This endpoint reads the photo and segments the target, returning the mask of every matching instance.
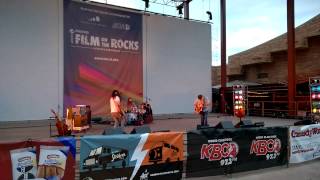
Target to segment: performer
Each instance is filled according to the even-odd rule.
[[[130,113],[137,113],[137,107],[135,103],[133,101],[131,97],[129,97],[127,103],[127,112]]]
[[[195,112],[199,114],[201,118],[201,126],[208,126],[207,118],[208,116],[208,112],[209,100],[207,98],[200,94],[200,96],[199,94],[196,100],[195,99],[194,106]]]
[[[119,127],[119,126],[124,127],[123,114],[124,116],[122,109],[121,109],[120,92],[119,94],[118,90],[113,90],[112,94],[110,98],[110,105],[111,115],[114,122],[114,128]]]

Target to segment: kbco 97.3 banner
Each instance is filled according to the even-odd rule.
[[[288,160],[287,155],[287,134],[288,128],[276,127],[272,128],[254,128],[232,129],[227,130],[211,128],[188,132],[187,137],[188,143],[187,148],[188,152],[186,177],[194,177],[218,175],[222,174],[245,171],[281,165],[285,164]]]
[[[69,0],[65,0],[64,3],[64,106],[81,104],[90,105],[94,115],[105,115],[108,111],[108,107],[106,103],[111,95],[112,90],[116,89],[121,92],[122,98],[130,97],[137,101],[141,101],[143,94],[143,73],[142,68],[143,64],[142,55],[142,15],[140,14],[112,8],[102,5]]]

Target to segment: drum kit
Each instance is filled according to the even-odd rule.
[[[145,117],[150,114],[151,115],[152,115],[151,106],[145,103],[143,103],[138,107],[134,105],[127,109],[126,113],[125,114],[126,124],[129,125],[143,125],[145,122],[146,124]],[[149,108],[151,110],[148,110],[148,106]]]

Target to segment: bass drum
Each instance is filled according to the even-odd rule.
[[[137,121],[137,114],[135,113],[126,113],[126,117],[127,123],[128,125],[132,125],[136,123],[135,122]]]

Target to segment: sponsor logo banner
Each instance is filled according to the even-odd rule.
[[[269,167],[281,165],[287,163],[287,136],[288,128],[275,127],[277,128],[262,128],[232,129],[227,130],[211,128],[188,132],[187,135],[188,144],[187,149],[188,152],[186,174],[187,177],[195,177],[217,175],[221,174],[245,171]]]
[[[81,179],[130,179],[140,179],[144,180],[153,179],[162,179],[166,178],[175,179],[181,179],[182,175],[183,161],[183,132],[167,132],[165,133],[159,133],[133,134],[129,135],[123,134],[119,135],[99,136],[85,136],[81,138],[80,167],[80,175]]]
[[[320,124],[313,124],[315,125],[299,126],[291,126],[290,129],[290,158],[289,162],[292,163],[298,163],[315,159],[320,157]]]
[[[36,179],[34,178],[55,179],[60,179],[64,180],[75,179],[75,164],[76,144],[76,140],[71,137],[64,137],[66,138],[61,138],[45,140],[33,140],[17,142],[0,143],[0,167],[1,180]]]

